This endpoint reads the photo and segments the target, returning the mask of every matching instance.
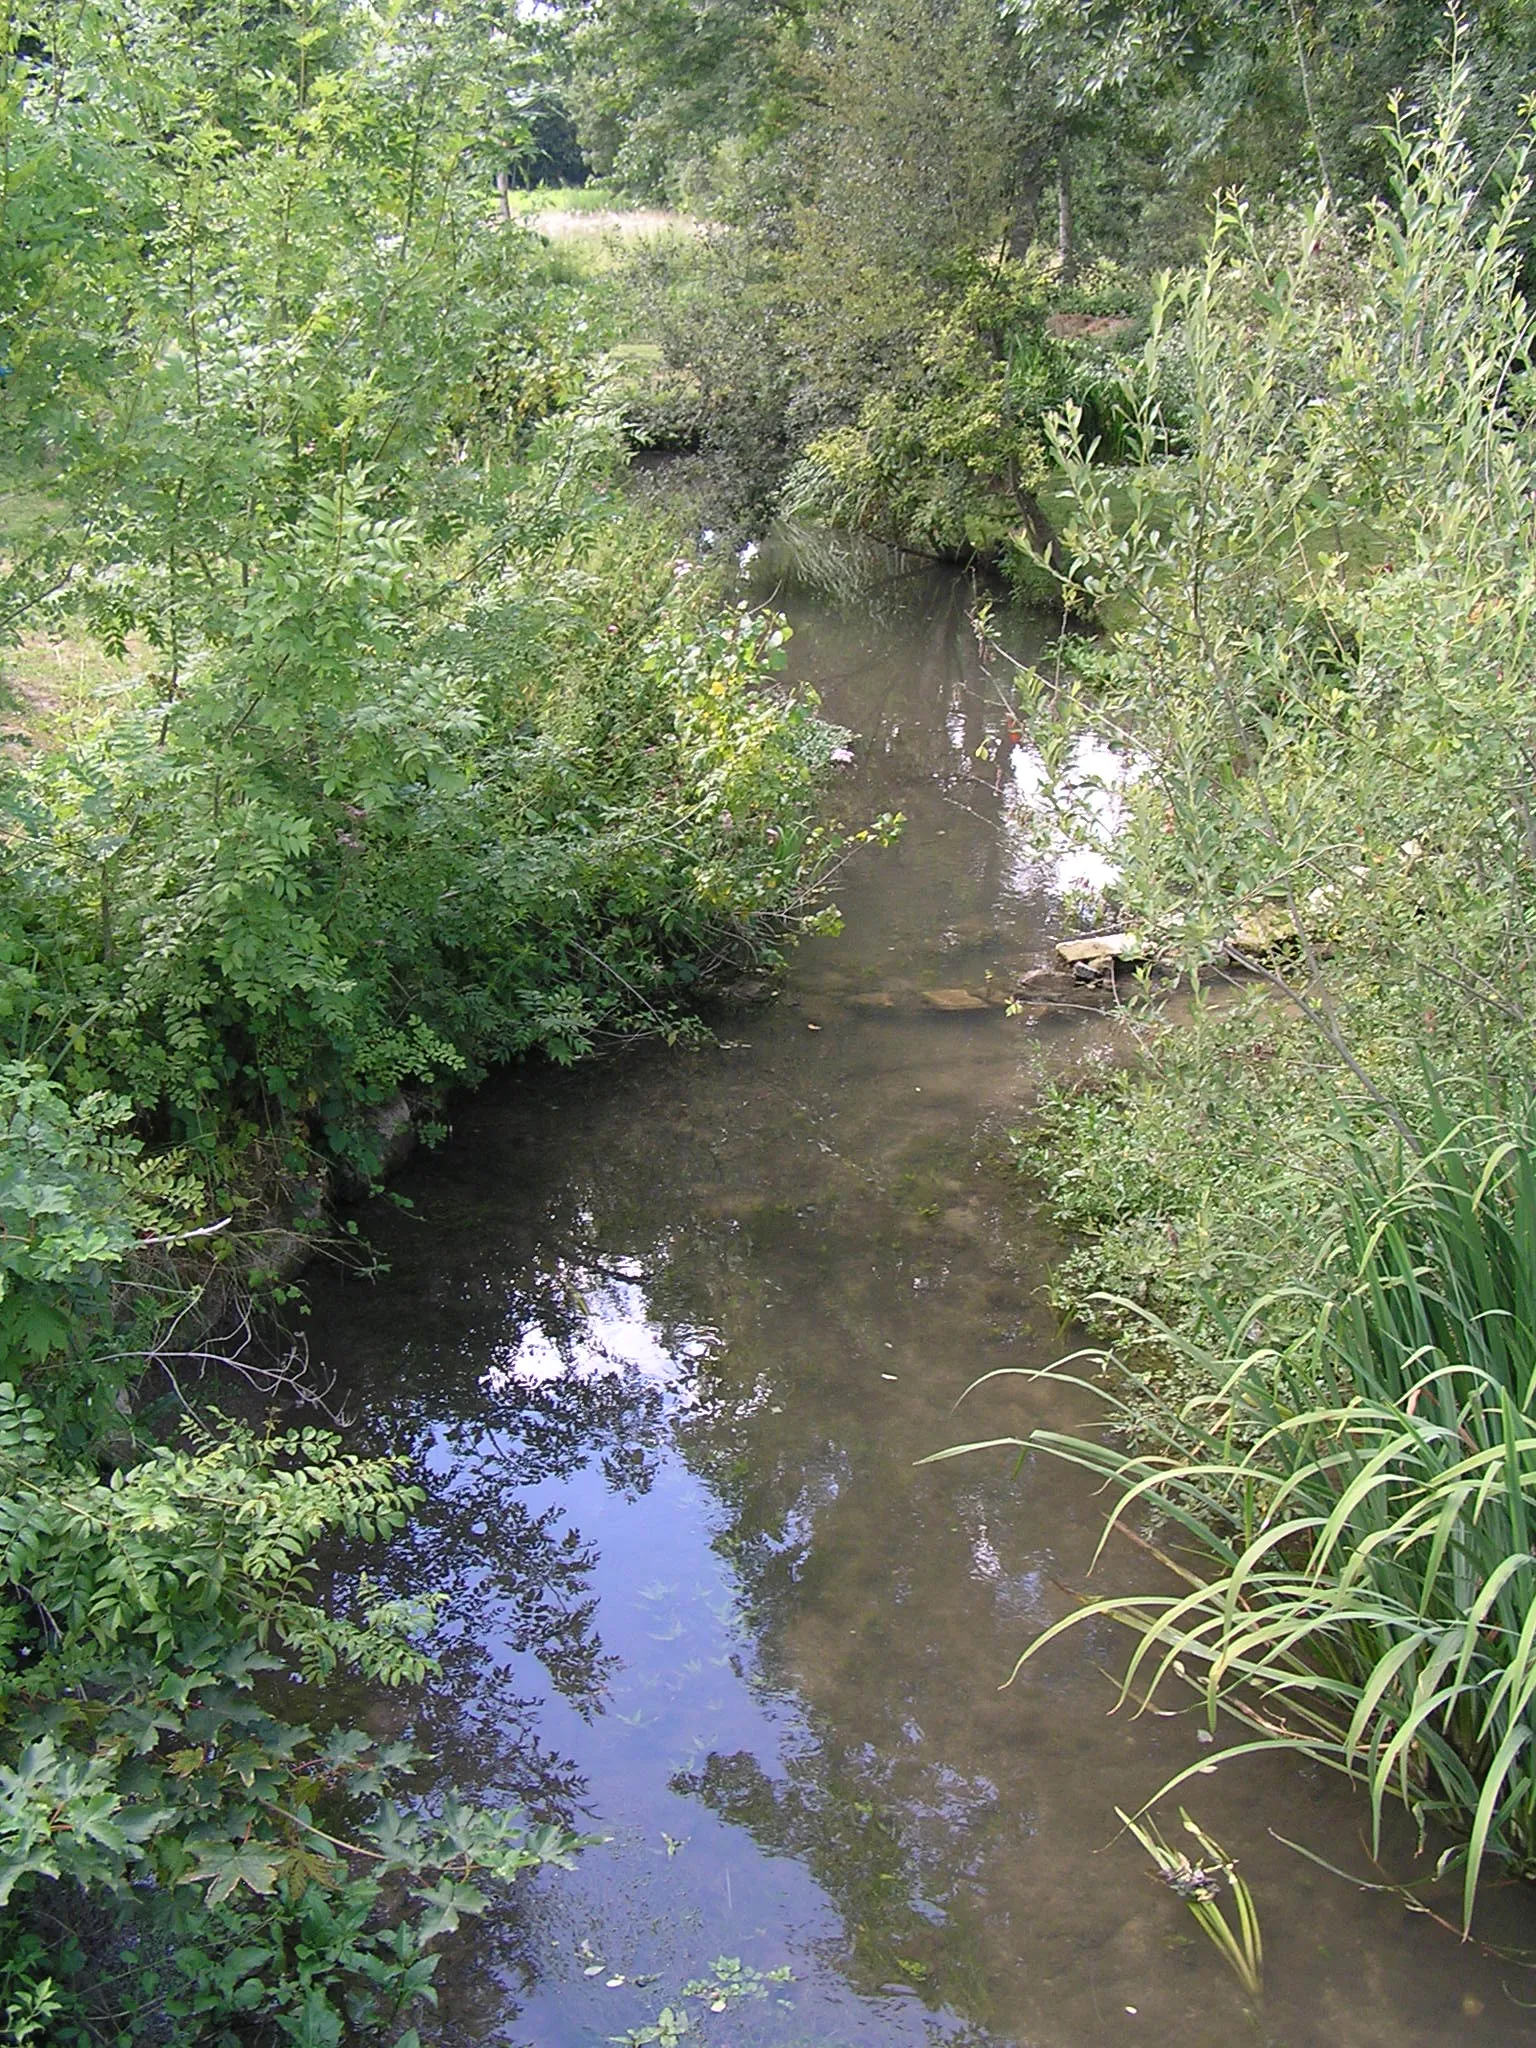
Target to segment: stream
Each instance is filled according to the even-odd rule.
[[[309,1348],[355,1421],[356,1446],[403,1448],[426,1475],[428,1506],[375,1572],[393,1590],[445,1587],[441,1677],[423,1691],[363,1701],[366,1725],[434,1750],[446,1780],[601,1835],[573,1872],[543,1871],[449,1945],[439,1978],[444,2041],[580,2048],[652,2029],[700,2048],[978,2048],[1269,2042],[1292,2048],[1536,2042],[1536,1978],[1310,1863],[1278,1836],[1369,1877],[1367,1801],[1330,1774],[1270,1756],[1215,1763],[1198,1715],[1111,1713],[1128,1643],[1107,1624],[1078,1631],[1002,1689],[1019,1652],[1082,1591],[1152,1583],[1131,1545],[1114,1545],[1088,1580],[1106,1506],[1084,1474],[1035,1456],[1016,1477],[1006,1451],[921,1466],[953,1442],[1089,1422],[1093,1397],[1061,1382],[1000,1378],[953,1407],[967,1384],[996,1367],[1044,1367],[1073,1347],[1042,1294],[1059,1243],[1009,1159],[1007,1132],[1024,1120],[1043,1076],[1125,1056],[1126,1028],[1088,1004],[1023,1014],[934,1008],[925,990],[994,988],[1049,956],[1071,868],[1032,853],[1013,812],[1030,785],[1030,757],[991,758],[1006,724],[996,675],[979,658],[966,580],[864,549],[807,585],[781,554],[767,586],[794,620],[790,667],[858,737],[834,800],[850,823],[900,808],[903,838],[854,857],[840,890],[845,932],[801,946],[780,1000],[721,1009],[707,1049],[648,1048],[576,1069],[508,1072],[456,1106],[448,1142],[419,1157],[360,1221],[388,1268],[375,1279],[324,1272],[312,1282]],[[1267,1990],[1261,2014],[1114,1816],[1196,1762],[1182,1802],[1242,1865],[1264,1926]],[[1528,1893],[1492,1894],[1489,1933],[1529,1942]],[[1027,619],[1009,627],[1020,654],[1042,645]],[[1409,1839],[1398,1826],[1385,1859],[1402,1871]]]

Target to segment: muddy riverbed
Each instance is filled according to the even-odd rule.
[[[1010,817],[1032,774],[1027,752],[997,760],[1007,715],[970,632],[965,581],[872,555],[843,563],[835,600],[780,576],[795,669],[859,738],[837,802],[851,820],[899,807],[910,821],[897,846],[858,855],[841,890],[846,932],[801,949],[782,1000],[721,1013],[718,1045],[505,1076],[456,1108],[451,1136],[362,1219],[389,1271],[315,1282],[309,1342],[357,1420],[356,1442],[406,1448],[431,1488],[422,1523],[387,1559],[391,1586],[446,1588],[443,1678],[424,1694],[368,1703],[378,1733],[416,1733],[473,1792],[571,1818],[605,1840],[459,1941],[443,1963],[441,2030],[449,2040],[579,2048],[650,2029],[704,2048],[860,2048],[870,2043],[1082,2048],[1101,2043],[1369,2048],[1536,2041],[1536,1978],[1460,1944],[1392,1899],[1352,1890],[1278,1842],[1281,1834],[1366,1875],[1364,1802],[1335,1780],[1283,1760],[1236,1760],[1192,1780],[1184,1800],[1241,1864],[1257,1897],[1269,1957],[1262,2016],[1114,1820],[1181,1766],[1214,1762],[1197,1718],[1110,1715],[1124,1644],[1109,1630],[1079,1633],[1002,1690],[1019,1650],[1084,1588],[1104,1509],[1084,1476],[1037,1458],[1015,1479],[1005,1454],[920,1466],[953,1441],[1088,1419],[1089,1398],[1057,1383],[997,1380],[953,1413],[967,1383],[996,1366],[1045,1366],[1070,1345],[1041,1294],[1056,1244],[1006,1157],[1042,1072],[1121,1056],[1125,1029],[1091,1011],[936,1010],[925,990],[989,988],[1048,953],[1072,870],[1040,860]],[[1536,1946],[1526,1892],[1496,1893],[1490,1929]],[[1113,1551],[1092,1583],[1126,1584],[1144,1565]]]

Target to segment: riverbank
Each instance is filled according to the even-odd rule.
[[[813,913],[839,838],[816,822],[814,797],[838,735],[778,679],[780,632],[663,545],[672,537],[611,512],[588,527],[579,600],[550,603],[548,546],[502,556],[492,592],[418,622],[420,651],[456,633],[479,655],[450,679],[436,666],[436,727],[391,700],[391,683],[429,681],[376,618],[328,691],[297,672],[263,698],[267,729],[230,746],[230,700],[215,680],[187,683],[168,705],[160,676],[133,678],[73,736],[9,758],[5,797],[29,827],[5,880],[15,1041],[0,1075],[5,1175],[0,1367],[18,1534],[4,1571],[13,1631],[27,1662],[12,1678],[4,1731],[33,1763],[34,1820],[0,1835],[22,1886],[5,1927],[28,1964],[15,1994],[83,2019],[96,2011],[92,1970],[122,1942],[157,1944],[192,1929],[186,1972],[161,1976],[150,2003],[172,2018],[263,1931],[268,1965],[250,1990],[277,2017],[310,1995],[288,1952],[308,1881],[323,1877],[336,1918],[319,1995],[328,2002],[421,1973],[443,1912],[428,1893],[457,1885],[450,1925],[484,1901],[470,1881],[569,1856],[570,1836],[491,1816],[380,1848],[397,1763],[349,1751],[377,1811],[339,1846],[423,1887],[392,1921],[367,1860],[355,1876],[307,1805],[316,1738],[240,1700],[272,1657],[313,1678],[351,1666],[389,1686],[426,1670],[433,1600],[355,1595],[340,1611],[313,1603],[309,1555],[324,1536],[388,1536],[415,1504],[391,1459],[357,1462],[323,1429],[282,1435],[193,1419],[194,1381],[253,1309],[294,1299],[294,1261],[328,1233],[327,1180],[373,1185],[399,1132],[402,1081],[426,1104],[522,1054],[564,1061],[641,1034],[687,1040],[701,990],[767,960]],[[123,1749],[119,1733],[140,1712],[171,1737],[206,1729],[209,1769],[184,1785],[165,1745]],[[32,1916],[58,1915],[57,1878],[79,1878],[77,1948],[45,1977]],[[380,595],[391,611],[411,603],[439,565],[398,560]],[[260,1386],[325,1407],[317,1382],[246,1360]],[[82,864],[79,789],[93,785],[106,858]],[[75,1854],[87,1793],[114,1839],[103,1853]],[[79,1727],[57,1699],[84,1683],[104,1708]],[[191,1866],[213,1886],[214,1920],[177,1884]],[[623,531],[623,574],[603,573],[603,543]],[[256,1756],[266,1777],[260,1812],[244,1791]],[[178,1422],[192,1432],[185,1452],[153,1447]]]
[[[1077,507],[1066,531],[1085,597],[1118,604],[1113,637],[1074,645],[1050,691],[1021,682],[1020,724],[1057,752],[1082,728],[1133,738],[1142,770],[1128,781],[1117,888],[1125,922],[1194,979],[1220,983],[1223,952],[1242,966],[1249,992],[1147,1036],[1144,1059],[1086,1096],[1056,1095],[1027,1153],[1062,1219],[1084,1235],[1057,1277],[1057,1299],[1090,1317],[1137,1380],[1129,1457],[1085,1441],[1038,1445],[1093,1469],[1184,1533],[1181,1594],[1118,1612],[1142,1639],[1129,1663],[1138,1698],[1181,1669],[1206,1709],[1370,1784],[1374,1826],[1392,1798],[1450,1838],[1465,1926],[1493,1869],[1529,1870],[1528,1511],[1536,1484],[1526,1271],[1536,1206],[1529,1184],[1532,849],[1510,762],[1525,759],[1521,667],[1530,618],[1527,457],[1497,398],[1530,337],[1510,213],[1476,216],[1461,135],[1461,76],[1428,126],[1401,130],[1398,193],[1357,235],[1325,212],[1293,223],[1283,244],[1225,216],[1206,271],[1170,284],[1140,376],[1128,391],[1144,459],[1108,480],[1065,422],[1055,441]],[[1361,449],[1392,445],[1391,474],[1355,467]],[[1165,431],[1168,388],[1179,402],[1180,438]],[[1068,778],[1059,800],[1089,820]]]

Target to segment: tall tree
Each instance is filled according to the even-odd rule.
[[[732,157],[763,151],[798,118],[795,50],[809,0],[614,0],[578,0],[564,18],[569,100],[587,156],[598,175],[611,177],[636,198],[657,201],[714,198]]]
[[[819,17],[807,63],[814,90],[811,110],[795,147],[800,185],[791,210],[791,245],[785,264],[789,330],[808,379],[829,389],[856,394],[903,359],[928,310],[968,254],[998,241],[1020,192],[1020,118],[1008,71],[1009,47],[994,0],[845,0]]]

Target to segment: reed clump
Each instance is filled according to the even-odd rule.
[[[1465,1925],[1488,1863],[1536,1874],[1536,1104],[1461,1120],[1433,1099],[1423,1148],[1383,1163],[1360,1146],[1326,1283],[1269,1297],[1239,1320],[1247,1341],[1269,1323],[1302,1331],[1280,1344],[1242,1342],[1222,1359],[1168,1328],[1160,1332],[1218,1392],[1150,1415],[1143,1388],[1122,1408],[1141,1436],[1135,1450],[1091,1437],[1037,1431],[1018,1446],[1072,1461],[1112,1481],[1120,1494],[1104,1537],[1125,1528],[1152,1542],[1182,1586],[1090,1602],[1034,1640],[1020,1666],[1083,1620],[1112,1615],[1140,1633],[1121,1692],[1148,1705],[1176,1681],[1197,1687],[1210,1721],[1230,1710],[1254,1730],[1239,1751],[1280,1747],[1305,1752],[1366,1782],[1377,1838],[1388,1799],[1402,1801],[1421,1830],[1451,1834],[1439,1870],[1460,1866]]]

